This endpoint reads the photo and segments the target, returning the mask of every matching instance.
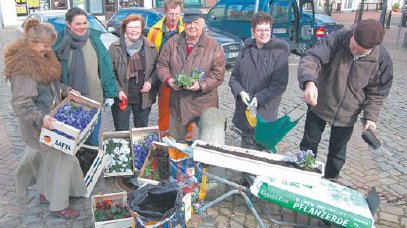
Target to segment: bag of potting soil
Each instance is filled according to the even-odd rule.
[[[184,213],[182,210],[182,194],[177,185],[164,180],[158,185],[150,185],[148,184],[128,194],[128,205],[131,210],[136,222],[139,225],[136,227],[159,227],[167,224],[174,227],[178,224],[183,225],[185,224],[184,217]]]
[[[327,180],[319,178],[310,178],[306,179],[294,176],[280,176],[277,174],[272,177],[257,177],[250,189],[253,194],[260,199],[266,200],[285,208],[330,222],[339,226],[346,227],[354,227],[367,228],[374,227],[374,220],[370,211],[369,207],[363,194],[355,190],[339,185]]]

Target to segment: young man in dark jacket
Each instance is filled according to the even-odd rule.
[[[380,110],[391,88],[393,75],[392,61],[386,49],[382,44],[384,33],[383,25],[376,21],[371,19],[358,22],[351,30],[343,29],[329,34],[324,41],[317,44],[307,52],[305,56],[301,58],[298,69],[298,77],[300,88],[304,90],[304,99],[310,108],[306,118],[304,135],[300,145],[300,150],[312,150],[316,156],[319,142],[327,122],[331,125],[331,131],[328,155],[325,171],[325,178],[336,180],[345,162],[347,144],[350,139],[359,114],[363,111],[364,124],[362,129],[366,130],[370,128],[375,129]]]

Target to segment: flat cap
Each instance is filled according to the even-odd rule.
[[[200,18],[205,18],[205,17],[201,10],[197,9],[188,9],[184,11],[184,14],[183,19],[184,23],[190,23]]]
[[[373,19],[369,19],[367,20],[363,20],[358,22],[355,28],[354,33],[354,38],[357,43],[361,46],[368,49],[372,48],[382,43],[384,36],[385,31],[384,30],[383,26],[377,21]]]

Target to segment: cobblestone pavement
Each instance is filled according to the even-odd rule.
[[[366,194],[371,187],[376,186],[379,192],[381,203],[379,210],[375,217],[377,227],[407,227],[407,156],[405,152],[407,148],[407,132],[404,125],[404,121],[407,117],[405,110],[407,106],[407,80],[405,76],[407,69],[405,58],[407,50],[394,46],[399,33],[404,34],[407,30],[398,28],[392,24],[391,28],[386,31],[385,43],[393,59],[394,65],[394,85],[381,115],[378,125],[380,136],[390,149],[391,155],[382,152],[370,150],[361,139],[361,126],[358,122],[348,148],[347,161],[340,177],[341,182]],[[47,205],[39,205],[38,194],[34,186],[26,198],[15,197],[14,174],[22,155],[24,146],[19,137],[18,122],[12,110],[10,103],[10,90],[2,76],[0,86],[0,193],[0,227],[92,227],[92,219],[89,199],[81,198],[71,198],[71,205],[81,211],[81,215],[76,219],[69,221],[56,218],[49,214]],[[208,210],[206,215],[200,217],[196,216],[188,225],[195,227],[256,227],[257,223],[254,217],[247,208],[242,197],[235,195],[221,202]],[[298,214],[254,198],[253,203],[265,223],[274,227],[280,227],[267,220],[266,210],[273,218],[315,226],[326,226],[321,220]],[[302,102],[302,94],[297,85],[296,76],[299,57],[290,55],[290,80],[288,88],[284,95],[280,111],[281,116]],[[302,136],[304,118],[297,127],[292,130],[278,146],[280,154],[293,155],[298,149],[298,145]],[[225,81],[219,89],[221,109],[224,110],[230,124],[234,108],[234,103],[227,83],[231,74],[228,73]],[[117,187],[117,179],[111,178],[105,179],[101,177],[92,194],[103,192],[107,193],[121,191]],[[207,200],[213,199],[227,191],[228,187],[215,181],[209,181]],[[0,33],[0,51],[3,52],[4,46],[18,36],[18,32],[13,29],[2,29]],[[210,172],[237,182],[240,178],[240,173],[211,166]],[[325,162],[328,145],[327,131],[322,139],[318,159]],[[113,131],[112,120],[108,110],[104,112],[102,131]],[[225,142],[229,145],[239,145],[240,137],[228,129]],[[354,14],[334,14],[333,16],[349,27],[354,18]],[[152,111],[149,125],[156,125],[156,106]],[[305,111],[305,105],[291,115],[298,116]],[[378,13],[371,13],[369,17],[377,17]],[[3,58],[0,62],[0,70],[3,70]]]

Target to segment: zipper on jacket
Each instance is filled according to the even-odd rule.
[[[334,124],[336,121],[339,114],[339,110],[340,110],[343,104],[347,93],[349,81],[350,81],[350,75],[352,71],[354,64],[355,60],[353,60],[352,63],[350,70],[347,77],[345,90],[344,93],[344,94],[342,98],[336,111],[332,122],[332,126],[334,126]]]

